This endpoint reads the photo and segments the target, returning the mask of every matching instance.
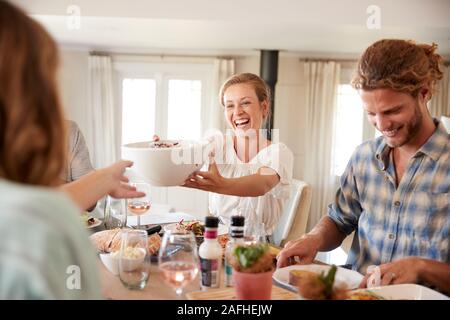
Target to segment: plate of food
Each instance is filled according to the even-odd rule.
[[[126,229],[121,229],[117,228],[115,229],[99,231],[90,236],[91,241],[99,254],[100,259],[108,270],[116,276],[118,273],[118,265],[122,234]],[[150,256],[150,260],[153,262],[157,261],[157,256],[161,243],[161,239],[158,233],[153,233],[148,236],[148,252]]]
[[[199,245],[203,242],[204,238],[204,234],[205,228],[203,222],[195,220],[191,221],[187,221],[181,220],[179,223],[168,224],[163,227],[164,231],[181,231],[179,232],[192,231],[196,238],[197,244]],[[221,245],[224,249],[229,239],[228,228],[224,225],[219,223],[218,230],[218,241]]]
[[[164,231],[182,231],[180,232],[188,231],[192,231],[195,235],[197,237],[203,237],[205,229],[204,224],[203,222],[195,220],[193,221],[187,221],[181,220],[180,222],[171,224],[168,224],[163,227]],[[228,234],[228,229],[225,225],[221,224],[219,224],[218,231],[218,236]]]
[[[327,265],[309,264],[311,265],[294,265],[278,269],[274,272],[273,277],[274,280],[283,286],[288,288],[294,291],[298,291],[299,284],[305,280],[305,282],[316,282],[317,279],[325,278],[326,276],[331,270],[333,266]],[[343,268],[335,267],[333,278],[333,287],[345,289],[354,289],[358,287],[364,276],[355,271]]]
[[[348,299],[353,300],[426,300],[449,300],[450,298],[441,293],[424,286],[416,284],[398,284],[396,285],[392,285],[375,287],[368,289],[361,289],[353,290],[348,293]]]
[[[102,224],[102,220],[100,220],[94,217],[90,216],[86,213],[81,216],[81,217],[84,224],[87,229],[93,228],[98,226]]]

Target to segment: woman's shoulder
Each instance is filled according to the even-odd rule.
[[[281,142],[272,142],[266,147],[269,148],[270,148],[278,150],[287,151],[291,152],[291,150],[289,148],[285,143]]]
[[[0,202],[2,207],[8,211],[3,210],[3,215],[7,215],[7,212],[14,213],[4,218],[31,221],[51,223],[57,225],[61,225],[70,223],[76,219],[77,209],[71,200],[64,194],[51,188],[25,185],[12,182],[0,181]]]
[[[273,157],[275,154],[277,157],[288,158],[293,158],[293,154],[292,152],[287,145],[281,142],[277,142],[275,143],[271,143],[267,146],[261,150],[259,155],[263,157]]]
[[[9,248],[7,260],[16,261],[14,267],[6,263],[2,265],[11,279],[21,279],[21,286],[14,288],[19,290],[21,298],[48,298],[55,299],[87,297],[100,297],[97,289],[93,290],[90,283],[97,283],[97,272],[93,271],[82,277],[85,284],[81,290],[62,290],[54,285],[66,279],[68,266],[76,265],[85,270],[90,269],[95,270],[95,256],[88,238],[88,234],[78,217],[77,209],[70,199],[62,193],[49,188],[31,186],[9,182],[0,179],[0,231],[4,247]],[[42,272],[49,264],[52,268],[52,273]],[[8,190],[9,195],[5,196],[4,190]]]

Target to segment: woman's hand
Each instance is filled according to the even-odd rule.
[[[227,179],[221,176],[214,158],[211,154],[209,157],[209,162],[208,171],[197,171],[190,175],[186,180],[182,186],[192,188],[219,193],[226,188]]]
[[[383,286],[392,284],[413,283],[419,283],[421,271],[423,267],[423,260],[417,257],[410,257],[402,259],[390,263],[379,265],[380,271],[380,285]],[[372,273],[367,273],[359,285],[360,288],[366,288],[368,279]]]
[[[108,194],[115,198],[133,198],[145,196],[144,192],[138,192],[135,187],[128,185],[129,179],[125,175],[126,168],[132,166],[134,162],[125,160],[120,160],[112,165],[101,170],[108,180],[107,184],[108,186]]]
[[[129,179],[125,175],[126,168],[132,166],[133,162],[124,160],[121,160],[108,167],[94,171],[86,175],[75,181],[60,186],[60,189],[68,194],[72,199],[83,211],[93,207],[101,198],[108,194],[116,198],[130,198],[141,197],[145,195],[144,193],[136,191],[136,189],[128,184]]]

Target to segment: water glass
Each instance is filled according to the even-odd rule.
[[[122,232],[121,245],[119,256],[119,277],[124,286],[130,289],[141,289],[145,288],[149,276],[150,266],[150,258],[148,254],[148,238],[146,230],[134,230],[130,229]]]
[[[127,216],[126,199],[117,199],[110,196],[107,196],[105,200],[104,213],[104,218],[105,228],[107,229],[122,228],[126,226],[127,222]]]

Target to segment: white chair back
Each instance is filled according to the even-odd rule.
[[[306,182],[294,179],[292,179],[291,194],[285,205],[282,215],[272,235],[272,243],[277,246],[282,246],[286,242],[292,239],[299,237],[305,233],[307,220],[308,219],[311,200],[311,188]]]

